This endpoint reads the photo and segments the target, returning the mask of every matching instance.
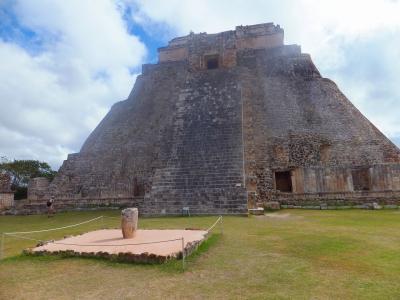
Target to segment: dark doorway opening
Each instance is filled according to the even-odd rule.
[[[211,55],[209,56],[205,56],[205,61],[207,70],[208,69],[217,69],[219,66],[219,60],[218,55]]]
[[[355,191],[369,191],[370,189],[370,176],[369,169],[360,169],[356,170],[352,170],[353,187]]]
[[[144,186],[143,184],[139,183],[137,178],[134,178],[133,183],[133,195],[136,197],[140,197],[144,196],[145,193]]]
[[[291,171],[281,171],[279,172],[275,172],[275,182],[276,190],[278,190],[282,192],[287,192],[291,193],[293,191],[292,190]]]

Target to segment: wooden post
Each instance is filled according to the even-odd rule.
[[[185,269],[185,246],[184,239],[182,236],[182,266],[184,272]]]
[[[4,257],[4,247],[5,239],[5,235],[6,234],[2,233],[1,241],[0,252],[0,259],[1,261]]]

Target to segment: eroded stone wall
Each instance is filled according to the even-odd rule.
[[[4,174],[0,173],[0,192],[7,192],[11,191],[11,179],[9,175],[8,174]]]
[[[27,197],[30,202],[43,202],[48,199],[49,199],[48,189],[50,183],[48,179],[43,177],[38,177],[40,178],[31,178],[28,184],[28,193]]]
[[[96,199],[105,199],[120,198],[123,199],[130,198],[132,202],[141,201],[151,187],[152,177],[156,169],[164,167],[166,162],[162,154],[169,151],[172,126],[175,104],[180,88],[185,83],[186,71],[185,64],[175,63],[173,65],[165,64],[156,68],[150,69],[139,77],[128,100],[115,104],[109,113],[89,137],[83,146],[80,153],[70,155],[61,168],[59,174],[51,184],[50,189],[55,197],[78,202],[83,198]]]
[[[0,211],[6,209],[10,208],[14,206],[14,192],[11,191],[11,179],[9,175],[0,173]]]
[[[333,82],[320,76],[309,56],[302,54],[294,47],[286,46],[269,50],[242,52],[237,62],[242,69],[241,74],[243,90],[245,143],[246,186],[251,194],[252,205],[274,199],[276,190],[274,173],[278,171],[291,171],[292,194],[314,193],[353,192],[353,186],[351,178],[352,171],[362,168],[371,168],[372,176],[375,180],[371,187],[370,191],[400,190],[393,182],[397,182],[397,175],[391,172],[377,171],[387,168],[384,164],[400,162],[400,151],[362,115],[340,91]]]
[[[176,47],[172,48],[160,48],[159,51],[159,61],[162,62],[178,61],[185,60],[188,58],[188,51],[187,47]]]
[[[237,26],[236,30],[213,34],[202,33],[196,34],[192,33],[187,36],[174,39],[170,41],[167,47],[158,48],[159,54],[159,62],[180,61],[187,60],[190,67],[196,70],[206,69],[206,57],[212,55],[218,56],[219,67],[223,67],[227,68],[236,66],[237,56],[237,51],[245,49],[265,49],[278,47],[283,45],[284,34],[282,29],[272,23],[261,24],[249,26]]]
[[[12,208],[14,205],[14,193],[10,192],[0,192],[0,211],[4,209]]]

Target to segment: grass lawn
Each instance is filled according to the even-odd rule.
[[[214,234],[206,245],[207,251],[189,258],[186,270],[183,274],[177,263],[162,265],[135,265],[124,263],[115,263],[98,259],[20,256],[21,249],[33,245],[31,241],[17,240],[7,236],[5,246],[6,259],[0,262],[0,299],[134,299],[158,298],[201,299],[205,298],[232,299],[250,298],[257,299],[400,299],[400,210],[369,211],[361,210],[314,211],[309,210],[284,210],[267,216],[239,217],[224,217],[224,234]],[[118,211],[61,213],[49,219],[45,216],[0,216],[0,231],[4,232],[39,229],[73,224],[101,215],[118,216]],[[213,217],[144,218],[139,220],[140,228],[183,228],[187,227],[206,228],[217,219]],[[56,239],[68,234],[76,234],[100,228],[102,222],[95,222],[60,232],[41,233],[28,236],[40,239]],[[115,227],[119,225],[119,219],[106,219],[107,226]]]

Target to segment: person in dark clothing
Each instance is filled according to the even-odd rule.
[[[54,200],[55,199],[51,198],[47,201],[47,214],[49,218],[52,215],[54,215],[54,210],[53,203],[54,205]]]

